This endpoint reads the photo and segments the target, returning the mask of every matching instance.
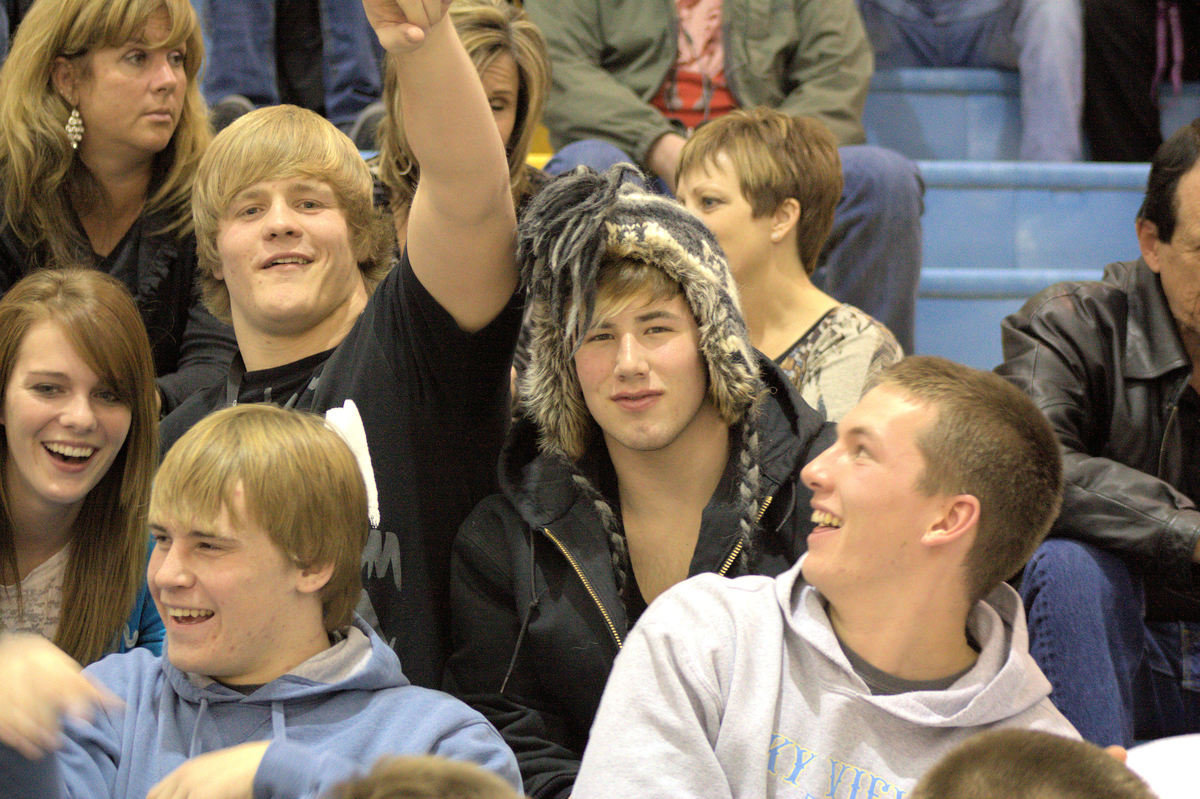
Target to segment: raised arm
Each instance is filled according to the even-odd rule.
[[[478,75],[446,16],[449,0],[364,0],[364,10],[389,58],[395,59],[406,136],[422,172],[409,216],[407,246],[413,270],[428,291],[465,331],[484,328],[507,303],[518,282],[514,256],[515,218],[509,186],[506,156]]]

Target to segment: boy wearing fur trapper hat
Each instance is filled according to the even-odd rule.
[[[482,502],[463,525],[455,545],[451,581],[453,654],[448,666],[449,685],[496,724],[518,757],[527,793],[532,797],[569,796],[604,683],[624,637],[649,602],[672,585],[696,573],[778,575],[802,555],[811,523],[805,508],[811,494],[799,479],[801,467],[832,441],[832,428],[800,400],[785,377],[750,345],[725,257],[708,229],[673,200],[643,191],[620,166],[604,175],[583,171],[558,179],[532,200],[518,230],[518,255],[528,296],[529,363],[521,377],[518,417],[499,467],[503,492]]]

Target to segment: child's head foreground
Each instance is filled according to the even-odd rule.
[[[389,757],[379,760],[365,776],[338,786],[327,799],[519,799],[518,794],[502,778],[471,763],[430,756],[408,756]]]
[[[982,733],[968,740],[944,757],[922,777],[910,795],[910,799],[1069,799],[1155,799],[1155,795],[1141,779],[1116,758],[1093,744],[1035,730],[1004,729]]]

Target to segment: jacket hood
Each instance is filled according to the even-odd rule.
[[[583,399],[573,361],[580,339],[592,322],[600,266],[611,261],[636,260],[658,268],[679,284],[699,328],[700,350],[707,364],[710,396],[721,417],[732,426],[750,412],[761,392],[754,354],[740,310],[735,284],[719,245],[707,227],[672,199],[645,191],[637,182],[642,176],[632,166],[620,165],[601,175],[583,167],[552,182],[534,198],[524,212],[518,229],[517,258],[528,295],[526,324],[529,335],[529,366],[521,376],[520,401],[523,412],[537,423],[542,449],[576,459],[585,451],[595,427]]]
[[[348,690],[364,690],[373,691],[409,684],[400,670],[397,655],[356,615],[344,637],[328,649],[301,664],[291,671],[245,695],[206,676],[183,672],[172,665],[165,650],[161,663],[164,675],[180,698],[188,702],[213,704],[233,702],[252,705],[317,697]]]
[[[1051,686],[1029,654],[1024,614],[1018,594],[1007,584],[1001,584],[974,607],[967,618],[967,628],[980,647],[979,657],[970,670],[947,689],[909,692],[893,695],[873,695],[851,666],[830,626],[823,596],[800,578],[802,561],[777,579],[776,596],[781,611],[792,632],[816,649],[836,676],[830,690],[845,692],[847,683],[860,700],[909,724],[938,728],[970,728],[1002,722],[1029,710],[1049,696]],[[803,605],[806,613],[796,612]]]

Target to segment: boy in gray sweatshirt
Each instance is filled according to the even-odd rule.
[[[1078,734],[1047,700],[1050,686],[1028,654],[1025,623],[1018,595],[1002,581],[1019,570],[1046,532],[1059,507],[1062,479],[1058,446],[1048,424],[1028,399],[998,377],[937,358],[910,357],[884,371],[838,427],[837,442],[804,468],[803,479],[813,493],[808,553],[778,578],[690,579],[665,593],[643,616],[618,657],[601,703],[574,790],[576,799],[604,796],[673,797],[829,797],[833,799],[903,799],[926,769],[971,734],[994,727],[1033,728],[1072,737]]]

